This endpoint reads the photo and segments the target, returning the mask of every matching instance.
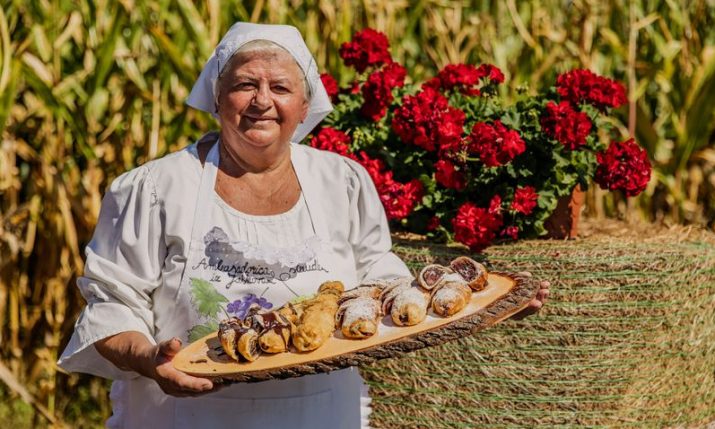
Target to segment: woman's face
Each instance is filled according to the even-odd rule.
[[[305,86],[302,72],[289,53],[281,51],[255,51],[237,54],[227,65],[218,84],[218,113],[223,131],[236,138],[238,143],[263,148],[276,144],[287,144],[298,125],[307,117],[308,103],[305,96]]]

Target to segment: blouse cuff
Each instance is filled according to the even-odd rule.
[[[118,368],[112,363],[99,354],[94,346],[95,342],[122,332],[137,331],[143,334],[152,344],[156,344],[146,324],[126,306],[118,303],[104,302],[95,302],[88,305],[82,312],[77,321],[73,335],[57,363],[60,367],[69,372],[81,372],[115,380],[136,378],[140,375],[133,371],[125,371]]]
[[[361,282],[363,283],[374,280],[388,280],[397,277],[411,277],[412,275],[410,271],[403,261],[392,252],[386,253],[372,264]]]

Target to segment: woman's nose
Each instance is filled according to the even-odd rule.
[[[271,101],[269,85],[261,83],[256,90],[255,95],[254,93],[253,103],[256,107],[261,108],[265,108],[270,107]]]

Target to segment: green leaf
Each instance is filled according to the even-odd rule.
[[[227,298],[216,291],[213,285],[207,281],[195,278],[191,278],[191,290],[195,304],[200,315],[210,318],[215,318],[217,313],[222,310],[222,304],[229,302]]]
[[[210,334],[215,333],[218,329],[218,325],[215,321],[211,321],[204,325],[197,325],[193,327],[189,330],[188,335],[189,342],[193,342],[198,340]]]

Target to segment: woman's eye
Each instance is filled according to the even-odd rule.
[[[235,85],[235,88],[239,90],[249,90],[254,88],[255,86],[253,83],[249,82],[240,82]]]
[[[285,93],[289,92],[289,89],[283,86],[274,86],[273,89],[274,92],[281,93]]]

